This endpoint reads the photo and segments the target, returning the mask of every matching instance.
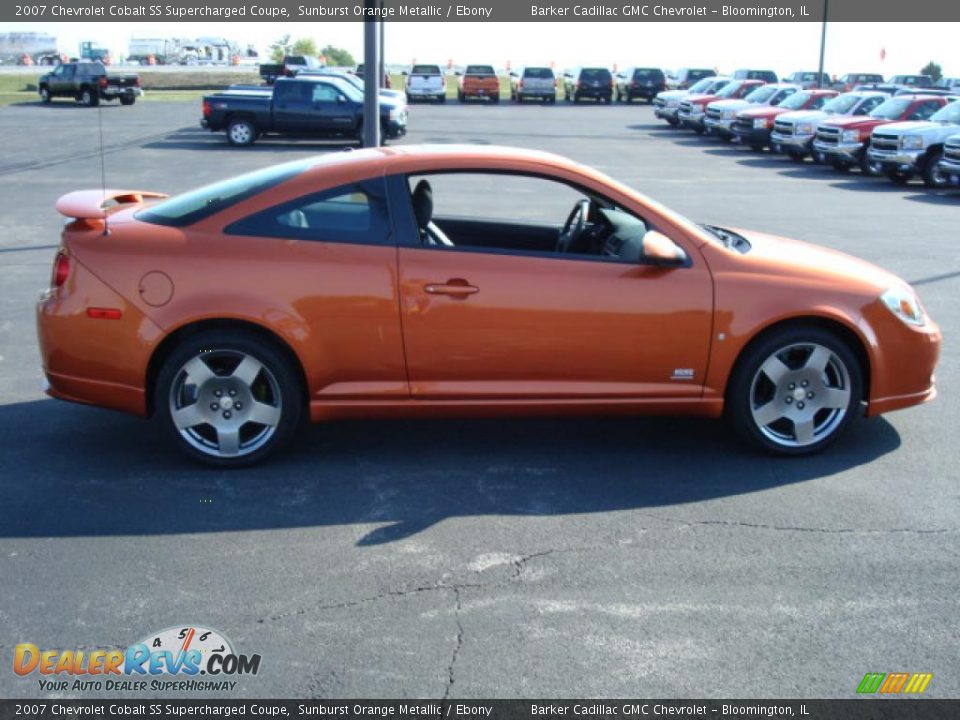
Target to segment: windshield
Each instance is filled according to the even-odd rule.
[[[753,103],[760,103],[765,102],[771,98],[776,91],[776,89],[768,86],[761,86],[748,94],[745,98],[746,101]]]
[[[842,114],[846,113],[852,109],[860,100],[861,96],[854,94],[845,94],[833,98],[824,105],[823,110],[829,113]]]
[[[932,115],[930,120],[935,122],[947,124],[960,124],[960,102],[955,102],[947,105]]]
[[[491,76],[495,75],[493,67],[488,65],[467,65],[465,72],[466,75],[474,75]]]
[[[708,92],[713,84],[713,80],[709,78],[704,78],[691,86],[689,90],[691,94],[703,92]]]
[[[798,92],[786,98],[779,106],[781,108],[791,110],[795,110],[802,109],[812,96],[808,93]]]
[[[872,117],[880,119],[895,120],[899,118],[912,103],[912,98],[890,98],[868,114]]]
[[[182,226],[191,224],[262,192],[298,175],[317,161],[313,157],[263,169],[209,185],[178,195],[139,211],[136,215],[137,219],[159,225]]]
[[[726,98],[732,97],[736,93],[738,92],[742,85],[742,83],[734,81],[735,82],[730,82],[723,86],[717,93],[717,97]]]

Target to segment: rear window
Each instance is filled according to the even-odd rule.
[[[488,65],[468,65],[464,74],[471,75],[494,76],[495,74],[493,67]]]
[[[687,81],[690,82],[704,78],[712,77],[716,74],[713,70],[707,69],[696,69],[687,71]]]
[[[662,71],[663,70],[650,68],[639,68],[634,71],[633,78],[639,80],[664,80],[664,75]]]
[[[525,68],[523,72],[523,77],[527,78],[544,79],[554,79],[554,72],[549,68]]]
[[[300,174],[314,163],[314,159],[306,159],[267,168],[209,185],[178,195],[142,210],[136,214],[137,219],[154,224],[179,227],[189,225],[223,210],[280,184]]]
[[[414,65],[411,71],[411,75],[439,75],[442,74],[438,65]]]
[[[606,69],[587,68],[582,70],[580,74],[581,80],[592,81],[604,81],[611,82],[611,73]]]

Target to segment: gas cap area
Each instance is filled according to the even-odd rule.
[[[159,271],[151,271],[144,275],[139,282],[139,293],[144,302],[153,307],[159,307],[168,303],[172,297],[174,292],[174,286],[173,282],[169,276],[163,272]]]

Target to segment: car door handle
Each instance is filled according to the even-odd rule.
[[[440,295],[465,296],[479,292],[479,288],[475,286],[468,284],[466,280],[455,278],[449,280],[445,283],[432,283],[424,285],[424,291],[429,294]]]

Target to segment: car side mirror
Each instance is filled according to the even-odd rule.
[[[644,235],[642,243],[642,263],[662,267],[677,267],[685,265],[689,259],[683,249],[677,245],[665,235],[655,230],[648,230]]]
[[[343,104],[347,102],[347,98],[346,97],[342,95],[338,95],[337,97],[337,101],[339,104]]]

